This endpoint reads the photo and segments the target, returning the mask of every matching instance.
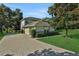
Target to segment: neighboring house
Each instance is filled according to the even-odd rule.
[[[36,30],[36,32],[40,33],[44,33],[45,30],[47,30],[51,32],[51,31],[55,31],[54,30],[50,25],[48,22],[40,21],[36,21],[34,22],[33,22],[29,24],[25,25],[22,27],[25,33],[25,34],[30,35],[30,31],[32,30]]]

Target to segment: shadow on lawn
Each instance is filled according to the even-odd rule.
[[[70,38],[79,39],[79,34],[72,34],[74,35],[69,35]]]
[[[30,53],[29,52],[28,56],[78,56],[78,54],[74,53],[67,52],[63,52],[59,53],[59,52],[54,51],[53,52],[51,48],[47,49],[44,49],[40,51],[38,50],[34,51],[36,52]]]
[[[60,33],[58,32],[50,32],[46,34],[39,34],[35,37],[46,37],[51,36],[60,35]]]

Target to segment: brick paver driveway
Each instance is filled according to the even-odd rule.
[[[59,52],[69,51],[58,47],[47,44],[39,41],[34,38],[30,38],[30,37],[24,34],[17,34],[15,35],[8,35],[3,38],[0,42],[0,55],[11,54],[18,56],[24,56],[30,53],[35,51],[36,50],[40,50],[50,48],[52,48],[52,50]]]

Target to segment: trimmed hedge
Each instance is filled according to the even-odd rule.
[[[31,36],[34,37],[42,37],[55,35],[59,35],[59,33],[55,31],[51,32],[45,30],[44,33],[39,33],[35,31],[37,30],[31,30]]]

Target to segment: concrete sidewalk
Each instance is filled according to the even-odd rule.
[[[62,52],[66,52],[64,51],[68,52],[72,52],[73,51],[69,51],[55,46],[47,44],[48,43],[44,43],[39,41],[34,38],[30,38],[30,37],[24,34],[17,34],[13,35],[9,35],[4,37],[3,38],[0,42],[0,55],[2,55],[2,56],[6,54],[12,54],[16,56],[24,56],[28,54],[37,50],[48,49],[48,48],[52,48],[53,51]]]

